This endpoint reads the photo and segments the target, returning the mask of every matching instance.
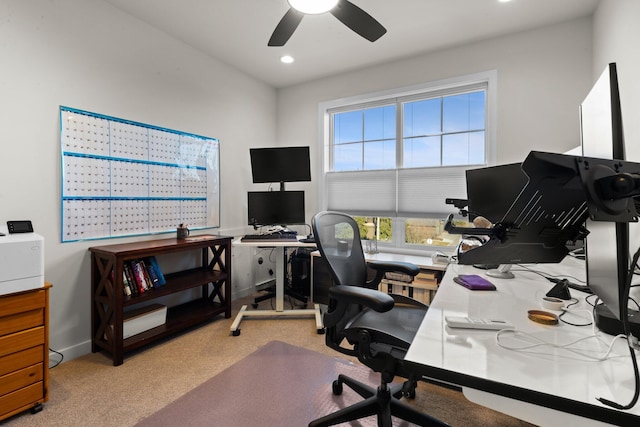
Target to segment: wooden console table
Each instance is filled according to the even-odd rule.
[[[231,237],[208,235],[203,235],[180,239],[172,238],[93,247],[89,248],[91,255],[91,310],[92,352],[103,351],[112,359],[114,366],[122,364],[125,352],[132,350],[224,313],[226,318],[231,318]],[[141,294],[126,296],[124,292],[123,273],[125,262],[148,257],[196,250],[201,250],[200,266],[191,269],[165,274],[166,282],[163,286],[153,288]],[[183,304],[168,308],[166,323],[125,339],[123,335],[124,309],[149,304],[158,298],[197,287],[201,287],[201,297]]]

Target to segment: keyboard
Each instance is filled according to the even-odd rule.
[[[297,235],[289,233],[274,233],[272,234],[252,234],[246,235],[241,238],[241,241],[293,241],[297,242]]]

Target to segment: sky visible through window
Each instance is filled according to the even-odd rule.
[[[485,159],[485,91],[474,92],[407,102],[402,102],[334,114],[333,121],[333,171],[348,171],[402,168],[483,164]],[[400,119],[396,121],[397,109],[401,109]],[[395,159],[399,151],[403,162]]]

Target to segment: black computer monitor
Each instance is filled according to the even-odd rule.
[[[622,319],[626,312],[628,291],[626,287],[629,265],[629,231],[627,222],[596,221],[588,220],[586,226],[589,231],[585,244],[587,284],[617,319]],[[608,65],[596,82],[580,106],[581,139],[583,156],[596,158],[625,160],[625,152],[619,91],[616,63]]]
[[[529,180],[522,170],[520,162],[503,165],[467,170],[466,175],[468,210],[471,221],[477,216],[481,216],[493,223],[500,222]]]
[[[309,146],[301,146],[299,147],[280,147],[258,148],[250,148],[250,154],[253,183],[272,183],[277,182],[281,184],[281,190],[284,190],[284,183],[289,182],[311,181]]]
[[[255,227],[260,226],[269,226],[278,225],[283,226],[301,224],[305,224],[305,214],[304,191],[263,191],[259,192],[248,192],[248,224]]]
[[[524,263],[558,263],[569,253],[567,242],[574,242],[582,237],[584,233],[583,225],[588,213],[579,175],[574,165],[574,157],[547,153],[531,152],[521,166],[522,173],[527,177],[527,183],[514,199],[511,193],[504,202],[509,207],[502,219],[495,223],[491,229],[474,229],[456,228],[448,225],[444,228],[461,234],[478,234],[488,236],[489,240],[482,245],[458,254],[459,264],[500,265],[505,266]],[[487,272],[500,277],[507,277],[508,268],[503,271]],[[558,159],[568,162],[567,166],[554,167],[553,162]],[[509,169],[498,169],[492,173],[506,172],[505,179],[509,176]],[[574,186],[567,185],[571,182]]]

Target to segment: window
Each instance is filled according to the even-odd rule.
[[[494,153],[493,124],[495,105],[495,72],[489,72],[386,93],[326,103],[320,106],[326,132],[323,141],[325,146],[322,208],[350,213],[358,218],[363,238],[368,238],[363,224],[375,225],[375,237],[381,244],[401,249],[416,249],[448,247],[457,245],[458,236],[450,236],[443,230],[444,218],[456,209],[444,203],[446,198],[466,198],[465,170],[486,165],[491,162]]]

